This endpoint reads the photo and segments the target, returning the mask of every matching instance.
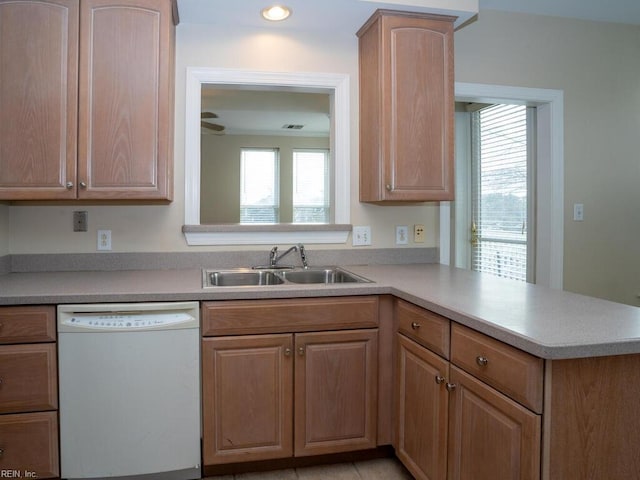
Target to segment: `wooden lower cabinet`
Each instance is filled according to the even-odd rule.
[[[291,456],[293,452],[292,423],[293,417],[293,335],[281,334],[277,335],[258,335],[204,338],[202,342],[203,433],[203,458],[205,465],[270,459]]]
[[[56,478],[59,474],[57,361],[56,347],[55,312],[54,306],[16,306],[12,307],[0,307],[0,477],[23,478]]]
[[[541,417],[532,412],[458,368],[452,365],[448,387],[453,390],[450,399],[449,421],[448,480],[464,480],[468,479],[481,480],[532,480],[540,478]]]
[[[449,362],[402,335],[398,334],[397,417],[397,430],[396,453],[398,457],[417,480],[445,480],[447,471],[447,426],[449,395],[443,384],[449,376]]]
[[[358,450],[376,447],[377,386],[377,329],[288,334],[205,337],[202,342],[203,428],[203,460],[204,466]]]
[[[295,456],[302,456],[352,451],[376,447],[377,389],[377,329],[344,331],[303,333],[295,335],[295,428]]]
[[[17,478],[50,478],[59,476],[58,439],[58,427],[57,412],[51,411],[49,412],[42,412],[0,415],[0,474],[4,472]]]

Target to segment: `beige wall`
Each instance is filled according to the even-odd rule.
[[[518,14],[481,11],[478,21],[455,33],[456,81],[558,89],[564,90],[565,135],[564,232],[564,287],[568,290],[640,306],[640,179],[640,160],[638,145],[640,129],[640,27]],[[584,222],[573,222],[573,203],[584,203]]]
[[[565,289],[638,305],[640,260],[640,220],[637,212],[640,205],[640,162],[638,158],[637,138],[640,131],[640,27],[485,11],[480,11],[479,20],[456,32],[456,81],[558,89],[565,91],[565,246],[564,251]],[[436,205],[415,205],[404,207],[384,207],[360,204],[357,199],[358,170],[357,166],[358,112],[357,89],[357,40],[353,32],[251,30],[182,24],[177,29],[175,160],[175,201],[169,206],[10,206],[9,249],[11,253],[95,252],[95,232],[99,227],[112,229],[114,251],[186,251],[226,249],[230,248],[187,247],[180,230],[184,216],[184,123],[185,69],[188,65],[214,67],[286,71],[317,71],[349,74],[351,78],[351,218],[354,225],[371,225],[373,247],[393,247],[394,225],[427,224],[427,246],[438,245],[438,209]],[[72,233],[71,211],[81,208],[89,211],[89,233]],[[585,221],[578,223],[572,221],[572,203],[584,203]],[[4,242],[0,233],[0,254]]]

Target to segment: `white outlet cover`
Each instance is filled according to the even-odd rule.
[[[398,245],[404,245],[408,244],[408,226],[396,226],[395,239],[395,244]]]
[[[97,230],[97,250],[102,251],[108,251],[112,250],[111,239],[111,230]]]

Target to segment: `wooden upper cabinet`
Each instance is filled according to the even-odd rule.
[[[173,145],[174,0],[62,0],[24,1],[0,0],[0,200],[48,200],[71,199],[138,200],[172,200]]]
[[[454,139],[454,92],[453,27],[454,17],[378,10],[359,31],[360,119],[360,202],[430,201],[452,200],[454,191],[453,157]]]
[[[170,174],[172,162],[173,66],[174,32],[172,18],[172,3],[168,1],[146,0],[82,0],[80,14],[80,44],[85,46],[80,52],[78,168],[79,198],[171,199],[172,179]]]
[[[78,0],[58,0],[26,1],[0,0],[0,199],[58,199],[75,198],[75,191],[66,187],[67,179],[76,180],[77,122],[78,17],[79,13]]]

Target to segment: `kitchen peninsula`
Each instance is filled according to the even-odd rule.
[[[0,276],[0,305],[53,305],[69,303],[178,301],[193,300],[214,304],[229,300],[261,301],[331,297],[376,297],[380,299],[379,314],[378,445],[393,443],[397,451],[403,447],[391,425],[393,396],[398,394],[398,373],[391,352],[397,350],[395,339],[407,343],[403,331],[403,315],[416,324],[415,318],[436,319],[443,332],[443,350],[437,355],[451,374],[444,374],[442,381],[452,392],[456,385],[450,378],[466,375],[517,407],[538,422],[539,454],[535,450],[528,473],[514,478],[570,479],[601,478],[636,478],[640,473],[640,466],[635,458],[640,442],[640,313],[638,308],[498,278],[436,264],[386,265],[345,266],[347,270],[370,279],[374,283],[202,288],[200,268],[152,270],[14,272]],[[465,364],[464,354],[479,344],[480,357],[497,351],[499,355],[519,355],[540,366],[536,380],[526,387],[539,398],[530,404],[502,384],[518,374],[519,364],[513,360],[493,378],[489,368],[485,374]],[[420,348],[434,349],[407,325],[407,337]],[[449,469],[454,471],[455,448],[449,452]],[[449,442],[455,436],[449,421]],[[456,343],[465,341],[467,346],[461,350]]]

